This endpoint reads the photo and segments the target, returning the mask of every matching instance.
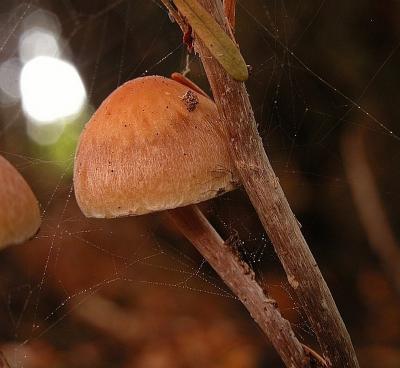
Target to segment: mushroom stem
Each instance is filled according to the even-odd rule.
[[[288,320],[283,318],[278,308],[275,300],[271,299],[257,282],[253,271],[246,262],[242,260],[235,249],[222,239],[197,206],[192,205],[167,211],[171,220],[187,239],[192,243],[244,305],[257,323],[272,343],[287,367],[305,367],[309,366],[309,360],[301,344],[296,337]]]

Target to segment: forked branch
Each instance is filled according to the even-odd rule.
[[[315,362],[316,367],[326,367],[323,361],[313,350],[300,344],[293,331],[289,322],[282,317],[275,301],[267,296],[262,288],[257,282],[253,271],[246,262],[241,259],[235,247],[228,243],[224,242],[196,205],[167,211],[171,220],[184,236],[192,243],[244,305],[262,330],[270,340],[288,367],[309,367],[311,362]],[[209,98],[199,87],[190,80],[179,73],[172,73],[171,78]]]
[[[329,365],[336,368],[343,367],[355,368],[359,367],[350,337],[327,285],[309,248],[302,234],[297,221],[291,209],[265,152],[262,141],[257,130],[257,126],[252,108],[244,83],[236,81],[230,77],[200,40],[196,40],[195,47],[199,53],[206,71],[217,107],[226,129],[230,142],[230,152],[234,160],[243,184],[250,198],[284,268],[290,284],[295,291],[298,299],[308,317],[309,322],[319,341],[325,358]],[[225,18],[221,1],[209,0],[198,0],[225,30],[229,35],[231,33]]]

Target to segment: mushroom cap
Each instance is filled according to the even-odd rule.
[[[9,245],[21,243],[26,240],[34,236],[37,232],[41,222],[39,206],[36,198],[29,186],[17,170],[4,158],[0,155],[0,249]]]
[[[89,217],[109,218],[132,215],[138,215],[197,203],[212,198],[237,187],[236,171],[228,153],[227,140],[222,131],[216,107],[212,101],[186,86],[168,78],[157,76],[148,76],[129,81],[114,91],[101,105],[87,124],[81,136],[75,158],[74,177],[74,188],[78,204],[84,214]]]

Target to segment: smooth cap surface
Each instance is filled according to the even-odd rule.
[[[32,191],[24,179],[16,169],[4,158],[0,155],[0,248],[10,245],[20,243],[34,236],[38,230],[41,222],[39,206],[37,200]]]
[[[215,104],[209,99],[192,90],[188,87],[170,79],[156,76],[135,79],[126,83],[113,92],[102,104],[87,124],[81,136],[76,154],[74,172],[74,185],[77,202],[85,215],[91,217],[114,217],[143,214],[201,202],[233,189],[237,186],[234,166],[229,156],[225,137],[220,129],[220,124]]]

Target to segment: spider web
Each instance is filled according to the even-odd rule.
[[[23,22],[31,13],[40,8],[54,13],[59,20],[66,54],[83,76],[90,104],[79,121],[69,126],[55,145],[43,146],[33,143],[25,133],[26,119],[19,103],[0,104],[0,153],[13,163],[30,183],[41,204],[43,225],[38,235],[28,243],[1,252],[1,319],[3,348],[14,367],[30,367],[31,348],[43,341],[51,341],[59,350],[73,345],[79,334],[73,324],[83,323],[86,335],[98,332],[127,346],[143,343],[145,334],[151,327],[139,323],[135,337],[112,328],[117,322],[132,323],[134,313],[149,318],[139,309],[150,308],[149,315],[155,317],[159,312],[151,298],[165,301],[167,311],[161,326],[168,317],[178,319],[177,298],[202,321],[196,303],[230,309],[227,319],[232,323],[238,315],[247,342],[261,347],[252,352],[257,358],[253,366],[261,365],[264,357],[277,360],[271,353],[263,353],[264,342],[237,300],[190,245],[167,227],[161,214],[126,219],[94,220],[84,218],[75,202],[72,183],[74,149],[78,135],[89,115],[111,91],[126,81],[139,76],[155,74],[168,75],[174,71],[190,70],[189,77],[209,91],[201,65],[196,55],[188,54],[178,28],[158,1],[96,1],[90,2],[33,0],[28,2],[6,1],[0,5],[0,63],[18,56],[18,44]],[[352,261],[366,244],[349,249],[355,238],[342,233],[358,225],[341,198],[346,195],[347,182],[341,155],[341,137],[349,130],[357,128],[365,131],[371,143],[371,156],[391,219],[398,215],[398,172],[394,163],[399,154],[398,110],[395,95],[399,74],[394,72],[400,44],[396,32],[383,24],[390,17],[377,6],[322,1],[300,2],[255,0],[238,2],[237,39],[252,72],[247,84],[266,149],[297,217],[346,319],[354,319],[350,327],[356,330],[363,320],[345,302],[356,282]],[[235,237],[243,257],[254,269],[261,284],[278,300],[282,313],[291,320],[296,332],[304,342],[311,340],[313,335],[287,284],[272,247],[243,191],[239,190],[220,197],[205,205],[205,212],[224,238]],[[74,330],[63,344],[56,340],[69,329]],[[241,340],[237,338],[227,342],[231,349]],[[99,308],[111,313],[97,317]],[[332,270],[332,264],[340,264],[340,270]],[[134,360],[134,366],[147,365]],[[351,301],[362,306],[355,296]],[[371,259],[367,265],[377,268]],[[367,31],[360,35],[360,27]]]

